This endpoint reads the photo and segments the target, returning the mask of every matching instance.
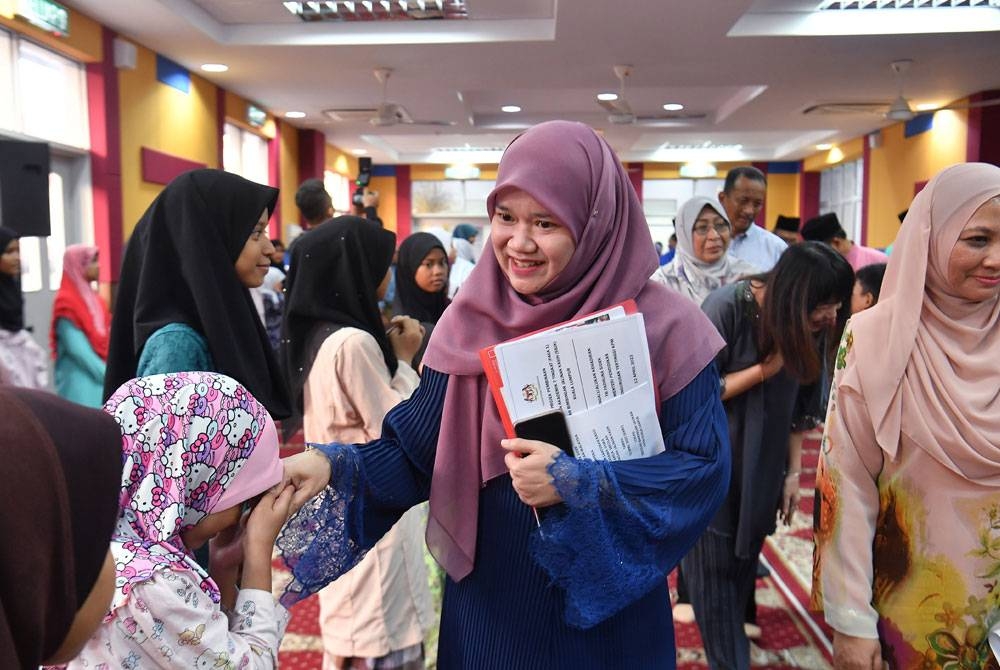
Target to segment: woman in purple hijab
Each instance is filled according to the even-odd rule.
[[[514,140],[500,162],[496,187],[488,199],[493,255],[485,254],[462,291],[440,319],[425,355],[422,382],[413,396],[387,414],[380,439],[364,445],[324,444],[286,461],[286,478],[296,486],[299,510],[278,541],[294,577],[283,598],[289,604],[312,593],[350,569],[408,508],[430,498],[427,544],[448,575],[443,603],[438,665],[440,669],[671,668],[676,664],[666,576],[698,538],[724,497],[730,470],[726,425],[714,359],[723,344],[714,327],[694,304],[647,279],[658,265],[641,205],[624,169],[606,142],[586,125],[559,121],[537,125]],[[478,357],[479,349],[613,305],[633,298],[644,316],[660,406],[660,419],[666,451],[648,458],[615,462],[576,459],[546,443],[506,439]],[[539,528],[530,506],[546,509]]]

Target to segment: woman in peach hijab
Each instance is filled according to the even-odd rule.
[[[818,476],[818,515],[813,599],[835,631],[834,656],[837,669],[904,668],[999,668],[987,641],[987,633],[1000,619],[1000,338],[1000,167],[978,163],[952,166],[939,173],[913,201],[888,266],[878,305],[853,317],[838,354]]]

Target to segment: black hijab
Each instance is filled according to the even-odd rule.
[[[353,216],[342,216],[333,219],[301,236],[294,246],[285,285],[286,299],[282,331],[282,357],[298,409],[302,411],[302,393],[317,352],[328,335],[345,326],[361,329],[372,335],[378,343],[391,376],[396,374],[398,362],[384,329],[378,305],[377,290],[390,266],[395,245],[395,234],[379,227],[366,219]]]
[[[233,267],[263,210],[273,211],[279,191],[220,170],[202,169],[187,172],[174,179],[151,204],[134,230],[125,253],[111,335],[104,389],[105,398],[136,374],[139,357],[149,336],[169,323],[185,323],[205,337],[217,370],[240,381],[277,419],[290,415],[290,405],[282,374],[247,288],[240,281]]]
[[[23,313],[23,298],[21,290],[20,277],[14,277],[4,274],[0,274],[0,328],[13,332],[18,332],[24,328]],[[4,251],[11,242],[19,238],[19,234],[7,228],[0,227],[0,254]]]
[[[400,245],[396,273],[396,294],[393,304],[393,314],[408,316],[426,324],[435,324],[449,304],[447,281],[440,291],[432,293],[423,290],[416,284],[415,277],[416,272],[428,254],[435,248],[441,249],[447,261],[448,253],[439,239],[431,233],[419,232],[410,236]]]
[[[0,490],[0,584],[0,668],[34,670],[60,647],[78,610],[92,590],[103,566],[119,511],[121,464],[121,433],[115,420],[105,413],[73,404],[48,393],[0,386],[0,404],[4,409],[3,429],[0,433],[0,459],[4,464],[4,483]]]

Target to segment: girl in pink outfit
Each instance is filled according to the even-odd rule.
[[[133,379],[122,386],[107,401],[104,409],[117,420],[123,437],[122,509],[111,541],[116,571],[115,595],[103,624],[68,668],[276,668],[278,649],[289,615],[271,596],[271,554],[275,538],[288,513],[292,489],[271,490],[282,478],[276,429],[265,408],[238,382],[218,373],[184,372]],[[196,563],[191,552],[212,539],[211,566],[207,573]]]

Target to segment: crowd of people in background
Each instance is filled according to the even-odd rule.
[[[711,669],[750,668],[750,640],[759,636],[753,590],[764,540],[797,513],[804,436],[823,431],[815,513],[816,564],[811,602],[834,630],[834,666],[848,670],[913,667],[951,653],[962,668],[995,668],[991,628],[1000,644],[1000,606],[995,595],[1000,498],[1000,399],[1000,168],[984,164],[953,165],[933,178],[911,204],[891,254],[853,242],[834,212],[809,219],[780,215],[772,232],[756,224],[767,195],[767,175],[750,166],[731,169],[717,197],[696,196],[679,204],[667,248],[653,240],[628,174],[603,138],[582,123],[548,122],[525,131],[505,150],[487,206],[489,233],[470,223],[397,237],[377,217],[378,193],[366,191],[352,214],[337,216],[322,180],[307,179],[295,193],[304,231],[286,247],[267,233],[279,190],[213,168],[186,172],[166,186],[137,223],[125,251],[112,311],[97,287],[101,259],[94,245],[66,248],[46,353],[26,327],[17,232],[0,227],[0,400],[5,408],[4,459],[11,467],[1,529],[26,540],[0,549],[0,666],[275,668],[291,605],[318,593],[324,670],[422,669],[428,631],[440,626],[437,668],[662,668],[676,663],[671,619],[697,622]],[[643,314],[665,451],[652,457],[613,462],[579,459],[546,442],[510,438],[488,388],[479,350],[628,301]],[[443,601],[431,595],[425,550],[444,572]],[[282,559],[292,581],[273,585],[272,553]],[[282,460],[278,448],[298,439],[309,447]],[[678,569],[678,601],[672,603],[665,576]]]

